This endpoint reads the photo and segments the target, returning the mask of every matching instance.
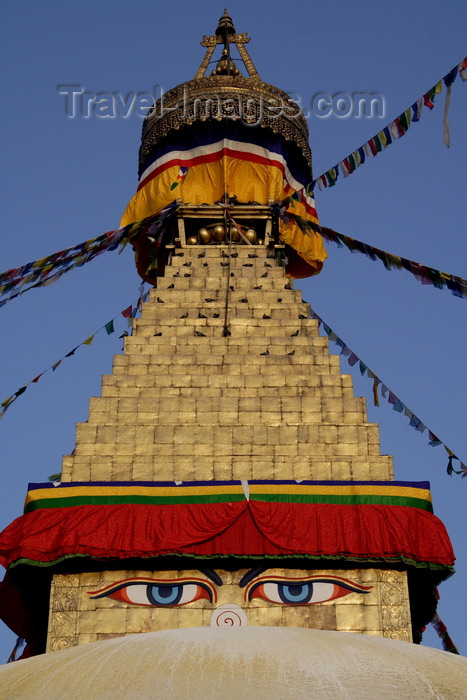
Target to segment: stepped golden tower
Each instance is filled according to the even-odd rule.
[[[27,639],[31,653],[51,652],[132,635],[136,646],[141,633],[183,630],[189,647],[207,634],[198,628],[219,628],[218,644],[238,644],[261,636],[239,637],[248,627],[288,628],[352,633],[407,642],[420,641],[421,630],[436,612],[435,587],[452,572],[453,556],[446,530],[432,512],[429,484],[395,481],[391,457],[380,454],[378,426],[367,422],[364,399],[353,396],[351,377],[340,373],[339,358],[332,355],[293,279],[319,273],[326,258],[310,185],[312,178],[307,124],[297,104],[284,92],[261,81],[246,48],[248,34],[238,34],[225,11],[213,36],[204,37],[205,56],[194,79],[164,94],[144,121],[140,157],[140,186],[123,217],[122,225],[141,220],[132,238],[139,274],[154,285],[121,355],[115,355],[112,374],[103,377],[101,396],[91,398],[88,421],[77,426],[75,451],[64,459],[60,483],[30,484],[24,515],[0,535],[0,550],[17,616],[4,614],[6,621]],[[222,55],[209,76],[205,74],[217,48]],[[248,75],[242,75],[232,54],[235,47]]]

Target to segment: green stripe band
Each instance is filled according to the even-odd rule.
[[[39,499],[28,503],[25,512],[30,512],[41,509],[45,509],[89,505],[145,504],[150,505],[164,505],[222,503],[237,502],[246,500],[244,494],[234,494],[215,494],[164,496],[123,495],[110,495],[106,496],[98,495],[74,496]],[[365,494],[350,495],[296,494],[251,494],[250,500],[268,502],[278,502],[312,504],[331,504],[354,505],[367,504],[411,507],[433,512],[432,505],[428,500],[411,497],[375,495]]]

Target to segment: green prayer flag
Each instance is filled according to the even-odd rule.
[[[405,112],[403,112],[399,117],[400,125],[404,132],[405,132],[408,130],[409,126]]]
[[[114,331],[114,324],[113,319],[106,324],[105,325],[105,329],[108,335],[112,334]]]

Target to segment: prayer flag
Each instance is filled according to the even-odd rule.
[[[438,437],[433,433],[429,430],[428,432],[429,436],[429,443],[427,443],[431,446],[438,446],[442,444]]]
[[[374,142],[376,151],[375,155],[383,150],[383,144],[382,142],[379,134],[378,134],[374,136],[372,140]]]
[[[424,99],[423,97],[425,106],[429,108],[430,110],[434,108],[434,104],[430,98],[432,96],[430,95],[431,91],[430,91],[426,93],[425,92]]]
[[[467,56],[459,65],[458,70],[462,80],[465,81],[467,80]]]

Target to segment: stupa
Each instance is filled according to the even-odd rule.
[[[454,557],[444,525],[433,515],[428,483],[395,481],[391,457],[380,454],[378,425],[368,423],[364,399],[354,397],[350,375],[341,374],[338,357],[332,356],[293,280],[320,272],[326,257],[309,183],[312,179],[307,123],[298,105],[287,94],[261,80],[246,49],[248,34],[238,34],[226,10],[213,36],[204,37],[205,56],[194,79],[164,94],[144,120],[139,166],[140,184],[123,217],[121,225],[145,219],[133,241],[139,274],[154,285],[121,355],[115,356],[112,375],[102,377],[102,396],[91,398],[88,421],[77,426],[75,451],[64,459],[60,481],[30,485],[24,513],[0,535],[0,560],[8,570],[2,586],[2,619],[29,644],[25,656],[68,649],[64,662],[82,646],[92,643],[92,655],[117,649],[117,637],[126,637],[122,655],[139,643],[142,632],[148,644],[166,644],[168,630],[185,631],[186,649],[196,650],[196,629],[202,648],[210,634],[224,646],[228,629],[235,626],[235,646],[262,644],[265,636],[248,627],[289,628],[284,637],[308,648],[301,635],[315,629],[335,633],[345,646],[348,633],[419,643],[423,627],[436,613],[436,586],[453,572]],[[217,47],[222,54],[210,76],[205,74]],[[231,53],[235,46],[247,73],[242,75]]]

